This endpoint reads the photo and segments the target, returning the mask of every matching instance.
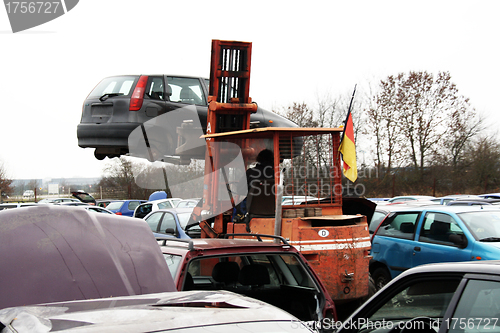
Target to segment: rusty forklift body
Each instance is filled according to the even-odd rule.
[[[207,123],[205,167],[203,206],[194,211],[200,217],[209,212],[222,212],[200,222],[202,237],[217,238],[229,233],[240,234],[250,233],[271,234],[284,237],[301,252],[313,267],[324,283],[333,300],[337,302],[361,299],[368,295],[369,277],[370,241],[366,215],[345,215],[343,205],[339,147],[342,128],[284,128],[270,127],[250,129],[250,114],[258,109],[249,96],[251,43],[212,40],[212,50],[209,105]],[[251,199],[246,218],[239,220],[234,219],[233,208],[237,208],[241,201],[241,193],[236,189],[247,185],[244,171],[231,169],[230,160],[240,153],[247,168],[255,162],[257,154],[264,149],[272,150],[274,156],[273,177],[259,182],[260,188],[248,189],[247,201]]]

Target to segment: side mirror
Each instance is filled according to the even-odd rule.
[[[449,236],[449,240],[459,247],[461,248],[465,248],[467,245],[467,240],[464,234],[453,234]]]
[[[175,229],[173,228],[166,228],[165,231],[166,234],[170,234],[175,235]]]

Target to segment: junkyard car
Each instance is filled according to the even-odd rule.
[[[197,77],[162,75],[121,75],[103,79],[90,93],[84,102],[81,121],[77,128],[78,145],[83,148],[96,148],[95,157],[100,159],[122,155],[129,151],[128,138],[132,131],[146,122],[160,115],[189,106],[195,108],[202,126],[206,128],[208,101],[208,79]],[[296,127],[296,124],[274,113],[258,108],[257,112],[251,115],[251,121],[252,127]],[[161,138],[161,145],[172,149],[166,150],[171,153],[177,142],[177,135],[176,128],[181,126],[182,122],[177,123],[170,123],[169,127]]]
[[[309,329],[295,317],[275,307],[253,299],[225,291],[193,291],[176,293],[160,293],[136,296],[118,297],[80,301],[52,303],[26,307],[19,307],[0,310],[0,327],[4,333],[63,332],[202,332],[232,332],[239,333],[256,332],[311,333]]]
[[[97,214],[78,207],[66,207],[54,205],[41,205],[25,208],[0,211],[0,264],[4,269],[0,270],[0,308],[42,303],[111,297],[170,291],[174,291],[175,287],[170,273],[157,243],[148,226],[142,220],[107,214]]]
[[[500,210],[496,208],[490,208],[474,206],[451,206],[433,205],[429,206],[406,208],[391,212],[381,223],[373,236],[371,254],[373,258],[370,262],[370,272],[378,288],[379,288],[405,270],[422,264],[444,262],[450,262],[500,259]]]
[[[424,265],[407,270],[392,281],[365,303],[340,325],[333,325],[325,323],[324,327],[329,326],[336,328],[338,333],[385,333],[389,332],[408,333],[412,332],[431,333],[441,333],[498,332],[500,321],[499,317],[500,301],[500,261],[481,261],[477,262],[445,263]]]
[[[301,254],[281,237],[275,237],[280,243],[250,239],[193,239],[189,241],[170,239],[165,239],[161,248],[179,291],[184,290],[227,290],[261,300],[276,306],[305,321],[314,321],[324,318],[336,319],[335,307],[331,298],[319,278]],[[256,237],[262,240],[272,236],[254,235],[246,235]]]

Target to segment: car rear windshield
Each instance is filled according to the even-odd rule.
[[[119,202],[119,201],[117,202],[113,202],[109,204],[106,208],[110,210],[119,210],[122,206],[124,202]]]
[[[118,76],[116,77],[111,77],[103,79],[92,91],[87,98],[98,98],[104,95],[109,94],[114,94],[128,96],[131,92],[137,77],[133,76]]]

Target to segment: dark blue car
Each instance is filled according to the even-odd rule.
[[[372,240],[371,254],[373,258],[370,263],[370,271],[378,289],[405,270],[422,264],[446,262],[474,261],[500,259],[500,209],[493,206],[452,206],[432,205],[419,207],[403,208],[391,212],[381,223],[376,230]]]
[[[118,215],[128,216],[132,217],[134,212],[135,208],[142,203],[146,202],[146,200],[117,200],[119,201],[114,201],[110,203],[106,206],[107,209],[113,212]]]

